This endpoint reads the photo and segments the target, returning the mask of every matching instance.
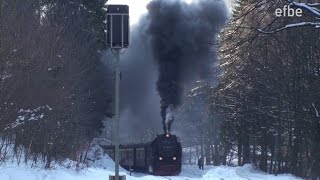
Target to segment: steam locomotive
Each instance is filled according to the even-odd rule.
[[[177,136],[170,134],[163,134],[157,136],[152,142],[143,144],[120,145],[120,165],[127,170],[132,171],[148,173],[161,176],[172,176],[180,174],[181,170],[181,165],[182,149],[181,144]],[[101,146],[109,156],[113,158],[114,156],[114,146]]]

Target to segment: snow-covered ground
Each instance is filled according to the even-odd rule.
[[[0,180],[108,180],[108,175],[114,174],[113,170],[114,164],[112,160],[108,158],[104,158],[97,161],[93,164],[94,167],[87,168],[78,172],[74,170],[66,168],[67,162],[63,165],[57,165],[50,170],[45,170],[41,168],[32,167],[28,165],[21,164],[18,167],[17,163],[9,163],[0,166]],[[211,166],[206,166],[204,170],[200,170],[195,166],[184,166],[180,176],[163,177],[155,176],[139,173],[132,173],[131,177],[128,172],[121,168],[121,174],[126,175],[127,180],[168,180],[166,179],[175,180],[249,180],[296,180],[300,179],[289,175],[280,175],[276,176],[263,173],[255,170],[250,165],[246,165],[242,167],[229,167],[221,166],[217,167]]]

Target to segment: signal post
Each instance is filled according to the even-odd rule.
[[[129,44],[129,6],[125,5],[108,5],[107,8],[107,46],[111,48],[112,53],[115,55],[116,59],[115,88],[115,114],[114,137],[114,144],[115,148],[114,152],[115,170],[115,175],[110,175],[108,180],[124,180],[126,179],[125,175],[119,177],[119,142],[120,136],[119,138],[120,105],[119,107],[120,101],[120,51],[124,48],[128,48]]]

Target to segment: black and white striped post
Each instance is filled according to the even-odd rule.
[[[125,5],[108,5],[107,8],[107,46],[111,48],[111,51],[115,51],[116,61],[115,87],[115,121],[114,132],[115,158],[114,156],[115,164],[115,176],[109,176],[109,180],[125,180],[125,176],[119,176],[119,131],[120,111],[119,107],[120,101],[120,50],[124,48],[128,48],[129,44],[129,6]]]

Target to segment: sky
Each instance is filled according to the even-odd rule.
[[[133,25],[137,23],[139,19],[139,17],[143,14],[147,13],[146,5],[152,0],[108,0],[107,4],[122,4],[129,5],[129,11],[130,21],[130,25]],[[193,0],[184,0],[189,3]]]

